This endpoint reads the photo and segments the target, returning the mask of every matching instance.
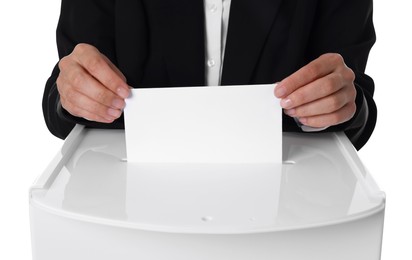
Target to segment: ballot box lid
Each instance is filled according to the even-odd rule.
[[[166,232],[214,234],[230,234],[271,232],[315,227],[345,222],[369,216],[384,209],[385,195],[378,187],[357,155],[356,151],[343,133],[283,133],[283,165],[244,163],[246,164],[185,164],[181,163],[135,164],[127,163],[124,130],[88,129],[77,125],[65,142],[62,148],[47,168],[30,189],[30,205],[64,217],[106,225],[145,230]]]

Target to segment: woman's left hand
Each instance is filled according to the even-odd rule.
[[[342,56],[334,53],[329,53],[323,55],[311,62],[277,84],[274,95],[282,100],[280,102],[285,114],[296,118],[304,125],[312,127],[327,127],[342,123],[351,119],[355,113],[356,109],[355,98],[356,100],[356,90],[354,85],[355,75],[353,71],[347,67]]]

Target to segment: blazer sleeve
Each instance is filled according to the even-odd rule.
[[[375,126],[377,115],[377,111],[375,103],[373,99],[374,89],[374,81],[365,72],[366,65],[369,53],[376,40],[376,36],[372,19],[373,9],[372,0],[336,0],[334,1],[324,0],[319,2],[317,18],[309,42],[309,55],[308,60],[312,60],[324,53],[338,53],[342,55],[348,67],[352,69],[356,75],[355,84],[357,92],[356,102],[357,110],[353,118],[349,121],[339,125],[328,128],[328,131],[344,131],[357,149],[360,149],[367,141],[372,133]]]
[[[114,0],[62,0],[60,17],[57,28],[56,35],[59,59],[70,54],[78,43],[87,43],[95,46],[110,59],[115,63],[114,34],[115,19],[114,14]],[[76,123],[83,124],[87,126],[105,128],[116,128],[123,127],[123,117],[110,124],[102,124],[75,117],[62,108],[56,84],[56,80],[60,72],[57,64],[46,83],[43,98],[42,105],[44,117],[47,126],[51,133],[60,138],[64,139],[69,133]]]

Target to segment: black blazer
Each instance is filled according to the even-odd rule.
[[[356,74],[355,84],[357,89],[357,111],[354,117],[348,122],[329,128],[325,131],[345,131],[356,148],[360,149],[370,137],[376,122],[376,108],[373,99],[374,85],[373,80],[364,73],[369,52],[375,41],[375,33],[372,21],[372,0],[232,0],[222,79],[222,85],[241,84],[258,84],[278,82],[312,60],[325,53],[333,52],[342,54],[346,63]],[[61,13],[57,29],[57,44],[60,58],[70,54],[77,43],[88,43],[95,46],[112,60],[126,76],[129,85],[136,87],[194,86],[205,84],[205,53],[203,0],[62,0]],[[74,117],[61,108],[55,82],[59,72],[57,65],[46,84],[43,101],[43,109],[47,126],[53,134],[61,138],[65,138],[76,122],[92,127],[111,128],[120,128],[124,126],[122,117],[111,124],[101,124]],[[291,117],[284,116],[284,131],[301,131]]]

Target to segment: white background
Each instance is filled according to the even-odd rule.
[[[54,0],[31,1],[27,0],[0,1],[0,101],[1,120],[0,135],[0,149],[2,153],[0,158],[0,259],[31,259],[29,220],[28,209],[28,188],[47,165],[62,144],[62,140],[57,139],[48,132],[42,116],[41,103],[44,85],[57,59],[57,53],[55,43],[55,30],[60,8],[60,1]],[[374,78],[376,85],[376,93],[375,97],[379,112],[376,130],[367,145],[360,152],[360,156],[387,197],[382,259],[387,260],[412,259],[411,243],[412,223],[412,171],[409,164],[412,160],[410,150],[412,145],[411,136],[412,126],[411,122],[412,68],[411,61],[412,31],[410,25],[412,21],[412,4],[407,0],[380,1],[375,1],[374,17],[378,40],[371,53],[367,72]]]

